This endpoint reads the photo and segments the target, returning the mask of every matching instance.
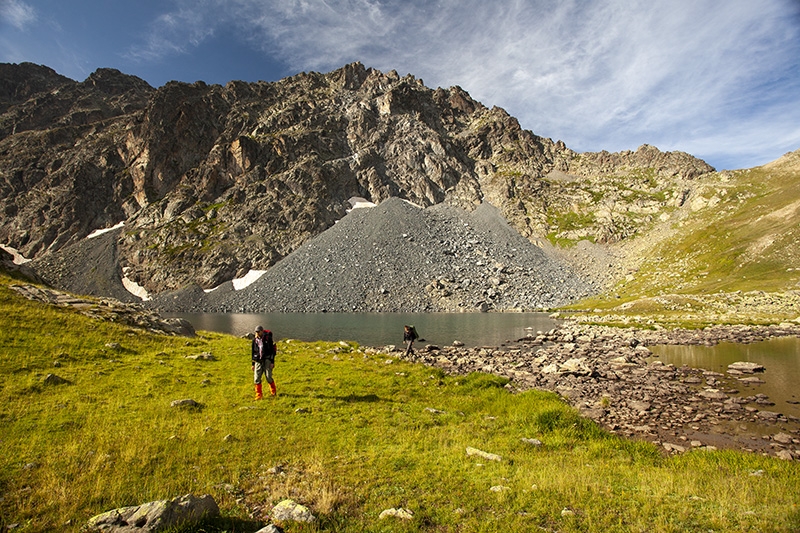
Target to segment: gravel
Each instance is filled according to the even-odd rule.
[[[591,282],[581,278],[564,262],[547,254],[510,227],[496,208],[484,203],[471,213],[456,207],[440,204],[424,209],[397,198],[392,198],[375,207],[355,209],[331,228],[305,244],[275,265],[256,281],[243,290],[234,290],[231,281],[211,292],[202,294],[191,288],[157,297],[152,304],[166,311],[241,312],[428,312],[541,310],[559,306],[594,292]]]

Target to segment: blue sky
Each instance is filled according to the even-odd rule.
[[[140,77],[157,87],[171,80],[225,83],[231,80],[272,81],[303,71],[329,72],[355,60],[380,70],[416,75],[430,88],[459,85],[486,106],[501,106],[536,134],[558,140],[577,151],[632,150],[647,142],[663,150],[682,150],[704,159],[718,169],[746,168],[764,164],[800,147],[800,0],[0,0],[0,62],[44,64],[80,82],[98,67],[111,67]]]

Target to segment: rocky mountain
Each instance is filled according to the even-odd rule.
[[[329,73],[304,73],[275,82],[231,82],[224,86],[172,82],[155,89],[139,78],[102,68],[80,83],[70,80],[43,66],[0,64],[0,242],[35,260],[55,286],[78,286],[86,293],[102,283],[76,283],[76,269],[85,282],[86,271],[67,264],[100,241],[85,241],[93,231],[125,223],[115,234],[102,263],[117,289],[123,276],[155,295],[218,286],[253,269],[267,270],[345,217],[355,196],[377,204],[396,197],[425,208],[442,204],[469,212],[490,203],[518,233],[580,279],[575,287],[601,286],[625,277],[627,265],[619,253],[623,244],[645,234],[691,202],[696,191],[717,174],[707,163],[682,152],[662,152],[650,146],[618,153],[578,153],[557,142],[525,130],[502,109],[485,107],[459,87],[430,89],[413,76],[385,73],[354,63]],[[586,290],[569,290],[563,294],[572,298]]]

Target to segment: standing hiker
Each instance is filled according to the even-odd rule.
[[[407,357],[414,354],[413,346],[413,342],[419,338],[415,328],[413,325],[405,325],[403,339],[406,344],[407,348],[405,354],[406,358]]]
[[[252,369],[254,372],[255,394],[255,399],[259,400],[263,398],[262,387],[262,375],[269,385],[272,397],[276,395],[276,386],[272,374],[275,361],[276,347],[273,341],[273,336],[271,330],[264,330],[263,326],[258,326],[255,331],[255,336],[252,342]]]

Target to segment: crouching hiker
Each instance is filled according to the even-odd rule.
[[[273,341],[273,336],[271,330],[264,330],[262,326],[258,326],[255,332],[255,336],[252,342],[252,369],[254,373],[255,393],[255,399],[259,400],[263,398],[262,387],[262,375],[269,385],[272,397],[276,395],[276,386],[272,374],[275,362],[276,351],[276,347]]]
[[[415,328],[413,325],[404,325],[404,331],[403,340],[407,347],[406,349],[405,356],[408,357],[411,355],[414,355],[413,344],[419,337]]]

